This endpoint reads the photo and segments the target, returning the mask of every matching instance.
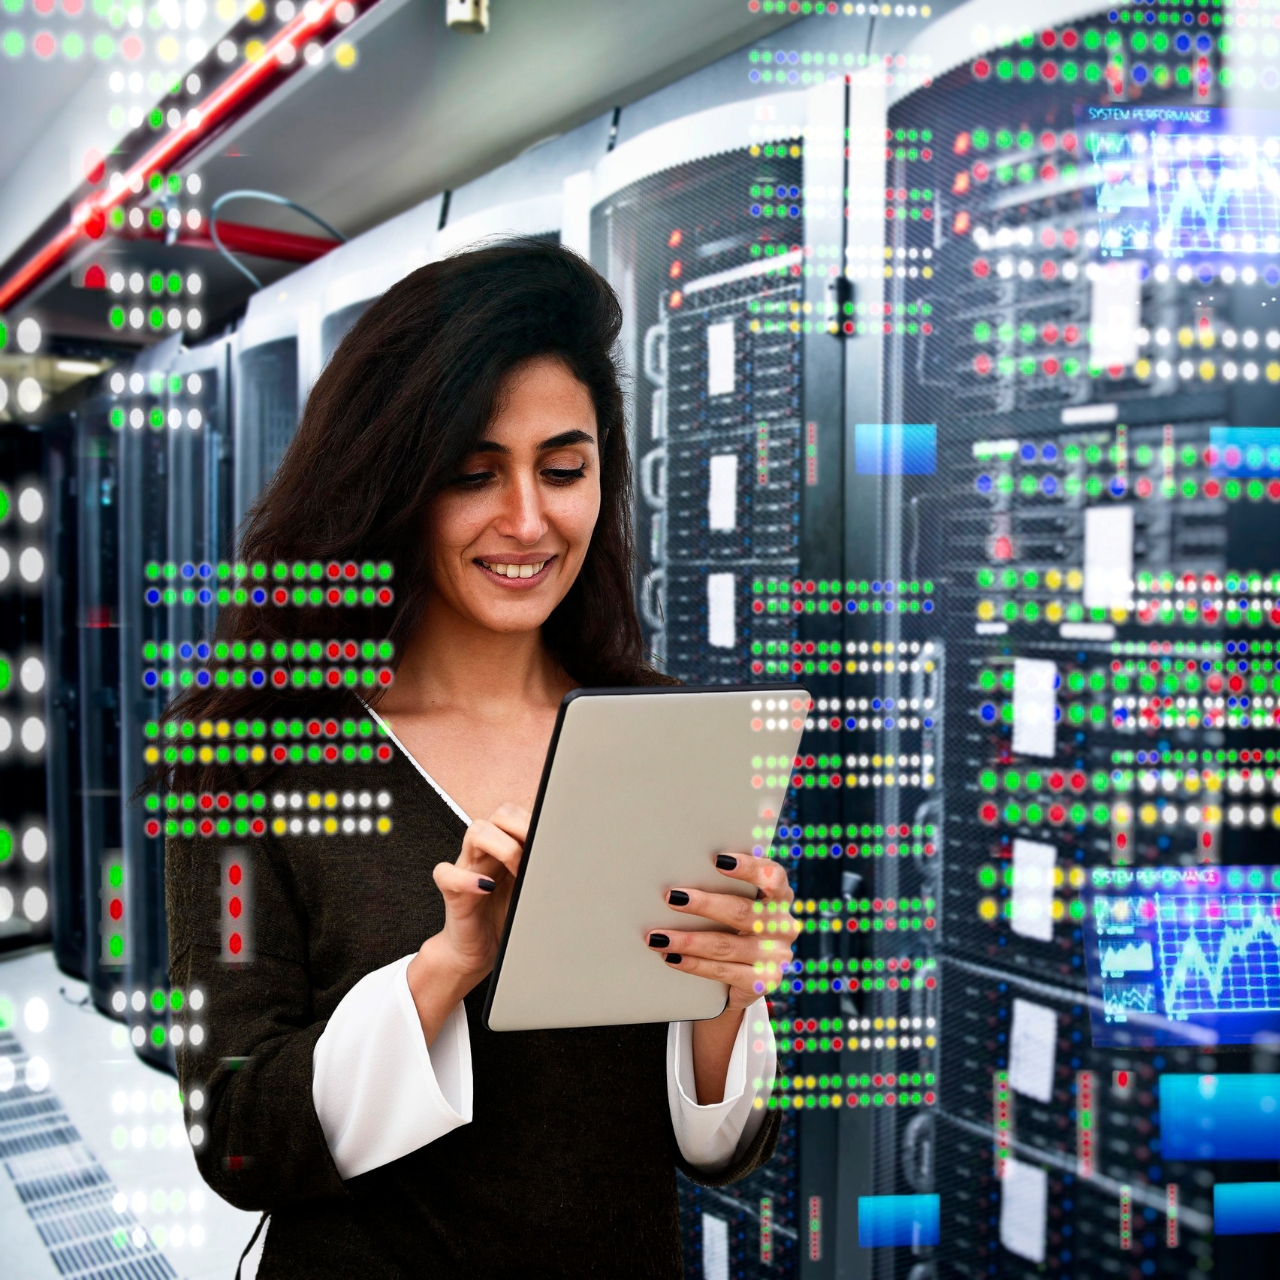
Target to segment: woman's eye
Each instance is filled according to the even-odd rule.
[[[464,473],[454,478],[454,482],[457,486],[472,488],[478,487],[493,477],[493,471],[479,471],[477,472]]]
[[[568,484],[582,478],[585,473],[585,463],[575,468],[545,468],[542,474],[554,484]]]

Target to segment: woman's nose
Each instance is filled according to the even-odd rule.
[[[542,502],[535,479],[531,476],[520,476],[509,489],[499,532],[529,544],[537,543],[547,528],[542,506]]]

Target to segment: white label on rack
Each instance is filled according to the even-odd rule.
[[[1056,849],[1051,845],[1015,838],[1012,851],[1012,871],[1011,926],[1014,933],[1037,940],[1048,942],[1053,939],[1053,896]]]
[[[708,511],[709,528],[713,531],[733,531],[736,527],[736,510],[738,458],[734,453],[712,455],[709,460]]]
[[[1056,664],[1050,660],[1016,658],[1014,666],[1012,749],[1015,753],[1051,757],[1055,754]]]
[[[702,1217],[702,1273],[704,1280],[729,1280],[729,1254],[728,1223],[725,1219],[703,1212]]]
[[[1134,511],[1131,505],[1088,507],[1084,513],[1084,530],[1083,603],[1086,608],[1132,608],[1133,575]]]
[[[707,579],[708,615],[708,642],[711,647],[733,648],[735,644],[735,575],[731,573],[713,573]]]
[[[1138,358],[1137,330],[1141,320],[1141,283],[1136,262],[1111,262],[1102,266],[1091,283],[1090,346],[1089,362],[1105,369],[1132,366]]]
[[[706,331],[708,355],[708,381],[707,394],[711,397],[734,393],[736,380],[734,320],[730,319],[709,326]]]
[[[1041,1167],[1023,1163],[1011,1157],[1006,1160],[1002,1186],[999,1232],[1001,1245],[1015,1254],[1036,1263],[1044,1262],[1045,1254],[1048,1180],[1046,1171]]]
[[[1015,997],[1010,1035],[1009,1082],[1013,1090],[1044,1103],[1051,1102],[1057,1038],[1057,1017],[1052,1008]]]

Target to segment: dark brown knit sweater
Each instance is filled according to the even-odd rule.
[[[205,995],[201,1009],[183,1011],[187,1037],[176,1055],[188,1122],[206,1131],[196,1162],[208,1185],[237,1207],[271,1211],[259,1276],[264,1280],[370,1277],[527,1277],[531,1275],[645,1277],[675,1280],[683,1274],[675,1168],[705,1186],[726,1186],[766,1162],[777,1144],[778,1112],[770,1113],[746,1156],[723,1174],[702,1175],[679,1156],[670,1120],[665,1080],[666,1024],[492,1034],[481,1023],[485,981],[466,997],[473,1067],[473,1121],[398,1160],[344,1182],[332,1161],[312,1100],[312,1050],[341,998],[365,975],[408,954],[443,926],[444,906],[431,874],[437,862],[458,857],[465,826],[397,748],[388,764],[295,766],[274,771],[264,791],[390,791],[392,828],[387,835],[270,835],[234,840],[169,838],[166,842],[166,888],[173,987]],[[252,867],[245,932],[252,959],[242,964],[223,960],[221,859],[230,846],[245,848]],[[202,1110],[193,1113],[189,1100],[197,1088],[205,1094]],[[192,1046],[190,1028],[203,1027],[203,1043]],[[368,715],[352,696],[351,715]]]

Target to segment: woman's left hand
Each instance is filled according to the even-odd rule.
[[[792,941],[798,929],[789,910],[794,897],[785,869],[778,862],[746,854],[723,853],[715,856],[715,865],[722,875],[757,886],[757,900],[730,894],[691,889],[671,889],[666,897],[669,906],[683,914],[703,917],[734,932],[651,930],[646,941],[673,967],[687,973],[724,982],[730,987],[728,1009],[743,1009],[780,986],[792,956]]]

